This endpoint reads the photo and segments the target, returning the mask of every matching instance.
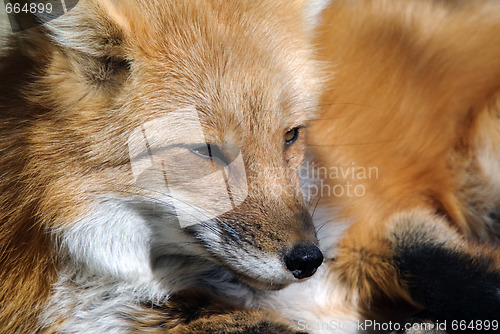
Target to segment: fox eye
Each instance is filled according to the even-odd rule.
[[[287,131],[284,137],[285,141],[285,146],[289,146],[296,142],[296,141],[298,138],[300,133],[300,129],[304,127],[296,127],[292,129],[288,131]]]
[[[199,156],[203,158],[215,161],[224,165],[228,165],[231,161],[227,158],[219,145],[211,144],[202,144],[195,146],[189,148],[190,151]]]

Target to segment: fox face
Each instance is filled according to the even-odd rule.
[[[277,289],[313,274],[322,261],[309,211],[302,198],[297,172],[303,160],[306,129],[320,92],[319,74],[307,41],[309,32],[303,27],[291,28],[290,22],[304,11],[302,1],[288,5],[257,1],[229,7],[215,1],[172,2],[82,1],[67,14],[23,35],[26,44],[21,52],[42,74],[23,90],[39,112],[39,118],[25,127],[32,135],[29,145],[35,153],[25,167],[32,183],[45,189],[46,195],[41,200],[51,231],[70,259],[97,272],[132,280],[146,281],[157,275],[171,258],[203,257],[227,269],[248,284],[262,289]]]
[[[187,305],[192,288],[218,293],[246,306],[256,290],[276,290],[313,275],[323,260],[309,210],[300,191],[298,172],[304,158],[306,130],[318,102],[322,84],[321,66],[315,59],[310,41],[317,17],[328,1],[134,1],[82,0],[58,17],[42,13],[19,18],[19,26],[31,26],[12,35],[0,68],[1,109],[0,150],[10,153],[0,156],[1,176],[0,248],[13,255],[0,259],[2,291],[11,291],[0,298],[2,327],[11,332],[36,332],[42,328],[50,332],[101,332],[144,325],[182,312],[167,305],[172,295]],[[267,326],[267,314],[237,312],[238,324],[244,333],[259,318]],[[159,305],[163,313],[159,313],[142,305]],[[280,334],[287,324],[276,321]]]

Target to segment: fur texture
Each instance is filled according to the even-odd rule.
[[[336,1],[325,14],[318,41],[323,59],[329,61],[333,80],[323,98],[321,112],[309,133],[309,144],[314,153],[317,164],[324,169],[320,205],[336,206],[339,219],[353,223],[336,246],[336,260],[328,263],[332,279],[330,286],[344,286],[347,292],[345,297],[365,318],[394,318],[399,310],[402,316],[426,307],[448,319],[453,310],[461,309],[455,316],[483,312],[486,317],[496,312],[478,300],[489,294],[493,305],[499,305],[498,295],[490,294],[493,287],[498,288],[498,274],[486,274],[497,270],[498,252],[486,244],[498,245],[499,229],[497,214],[499,204],[498,169],[500,158],[498,148],[500,73],[500,7],[497,1]],[[445,290],[446,300],[434,295],[455,276],[464,276],[457,285],[474,285],[480,297],[470,304],[452,301],[450,289]],[[433,236],[437,234],[452,235],[452,231],[440,225],[452,226],[456,238],[464,238],[470,241],[436,243]],[[422,285],[426,298],[416,297],[407,287]],[[395,228],[401,214],[409,215],[407,227]],[[483,244],[485,256],[477,255],[475,243]],[[453,258],[457,266],[445,266]],[[339,298],[336,292],[332,292],[331,301]],[[490,278],[477,281],[481,273]],[[422,259],[414,263],[416,251]],[[422,267],[426,262],[430,266],[427,272]],[[430,225],[422,225],[421,221],[430,221]],[[399,235],[396,243],[392,233]],[[377,172],[368,174],[372,167]],[[405,276],[407,269],[412,275]]]
[[[317,58],[311,38],[328,1],[201,1],[82,0],[68,13],[45,24],[10,37],[0,64],[0,328],[3,333],[316,333],[356,333],[358,319],[402,320],[425,308],[436,319],[496,317],[500,308],[498,243],[500,88],[500,6],[494,1],[335,1],[326,11],[316,40],[321,55]],[[288,263],[298,247],[321,248],[326,263],[307,281]],[[327,169],[327,174],[298,176],[303,163]],[[311,158],[305,162],[305,127],[313,119],[318,102],[322,108],[307,132]],[[324,69],[333,79],[324,93]],[[455,299],[459,288],[465,298]],[[319,261],[306,274],[314,274]]]
[[[1,59],[0,194],[0,329],[6,333],[47,333],[162,332],[287,333],[295,332],[278,316],[258,309],[254,301],[262,291],[279,289],[313,274],[322,259],[312,220],[301,195],[297,173],[304,156],[304,127],[312,117],[321,91],[321,74],[310,41],[315,20],[326,1],[134,1],[82,0],[65,15],[55,18],[40,13],[36,18],[47,23],[10,36],[11,51]],[[220,301],[202,308],[218,310],[211,319],[194,305],[183,323],[172,296],[180,296],[183,304],[198,303],[194,288],[220,295]],[[299,256],[314,256],[309,262]]]

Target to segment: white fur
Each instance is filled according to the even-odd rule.
[[[147,305],[152,303],[159,304],[166,302],[171,293],[189,287],[203,287],[221,294],[226,290],[234,293],[227,295],[232,299],[243,304],[248,304],[254,299],[250,291],[233,279],[230,273],[209,263],[187,257],[185,258],[167,258],[162,265],[162,270],[157,272],[151,281],[133,282],[117,279],[108,275],[97,275],[84,266],[77,266],[70,261],[66,262],[57,282],[53,288],[53,294],[47,308],[41,318],[41,323],[47,327],[57,322],[63,317],[64,321],[58,328],[58,333],[125,333],[130,331],[134,322],[139,321],[142,314],[139,307],[141,302]]]
[[[234,279],[234,275],[202,256],[197,256],[203,253],[197,247],[186,249],[192,242],[187,242],[175,222],[168,219],[169,215],[164,213],[152,212],[146,203],[139,203],[116,198],[110,198],[96,202],[93,212],[66,229],[62,228],[53,232],[59,238],[62,252],[60,273],[48,306],[41,318],[42,325],[48,327],[57,322],[61,317],[65,320],[57,330],[62,333],[122,333],[130,330],[134,321],[133,314],[139,303],[165,303],[173,292],[191,287],[202,288],[224,295],[243,305],[252,304],[254,297],[253,292],[244,284]]]
[[[245,273],[251,277],[265,282],[270,285],[274,283],[280,285],[293,283],[298,281],[284,265],[283,261],[279,258],[275,256],[268,256],[265,254],[261,254],[257,257],[249,253],[243,249],[236,249],[232,248],[228,249],[226,262],[227,261],[232,264],[234,268],[239,271]]]
[[[72,261],[83,264],[91,271],[96,273],[133,281],[150,281],[153,274],[151,268],[150,246],[153,238],[153,232],[144,219],[138,213],[126,208],[123,204],[118,204],[111,201],[106,201],[83,219],[73,224],[61,234],[61,246],[67,250]]]
[[[359,315],[353,311],[354,306],[345,299],[349,292],[339,284],[329,274],[326,266],[321,266],[316,274],[306,281],[301,283],[294,284],[278,292],[271,294],[261,301],[262,305],[278,312],[290,320],[296,329],[302,331],[312,334],[329,334],[327,333],[344,334],[357,333],[357,322]]]

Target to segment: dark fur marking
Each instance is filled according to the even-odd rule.
[[[395,259],[399,269],[400,275],[407,284],[413,297],[424,304],[429,312],[436,315],[437,320],[491,320],[500,318],[500,273],[493,272],[489,264],[491,260],[486,256],[480,256],[473,258],[469,255],[448,248],[446,243],[440,243],[426,240],[425,234],[411,233],[406,232],[396,238]]]
[[[496,211],[492,212],[490,212],[488,216],[494,223],[500,224],[500,212]]]

